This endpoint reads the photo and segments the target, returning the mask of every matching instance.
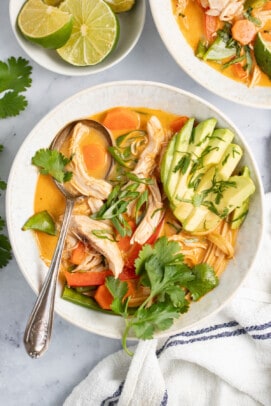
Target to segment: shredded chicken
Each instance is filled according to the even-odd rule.
[[[140,177],[146,178],[150,176],[155,167],[156,162],[155,161],[160,151],[163,140],[164,142],[165,134],[163,128],[159,120],[156,116],[152,116],[149,120],[147,124],[148,139],[148,143],[146,147],[143,151],[135,168],[132,172]]]
[[[241,15],[244,9],[244,0],[201,0],[201,4],[204,9],[209,8],[206,12],[206,14],[214,16],[219,16],[220,21],[231,21],[232,19],[237,17]]]
[[[156,116],[152,116],[149,120],[147,124],[148,138],[148,143],[146,147],[143,151],[137,164],[135,169],[131,172],[142,178],[148,178],[152,173],[156,166],[156,159],[161,150],[166,134],[160,122]],[[130,217],[133,212],[135,207],[135,202],[129,204],[127,208],[127,213]],[[145,184],[141,183],[138,188],[137,191],[142,194],[146,188]]]
[[[131,244],[136,242],[142,245],[146,242],[153,233],[155,229],[161,221],[163,214],[163,205],[160,192],[155,178],[153,178],[153,184],[148,186],[149,191],[148,202],[148,206],[144,217],[134,233],[131,239]]]
[[[87,216],[81,215],[73,215],[71,219],[70,228],[70,232],[71,232],[79,236],[83,240],[88,242],[88,244],[105,257],[108,263],[110,269],[116,278],[120,274],[123,268],[124,263],[117,243],[111,240],[110,237],[113,233],[112,227],[105,223],[101,221],[94,220]],[[97,230],[104,232],[103,238],[100,238],[92,232]]]

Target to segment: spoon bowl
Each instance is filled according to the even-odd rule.
[[[24,338],[24,343],[27,353],[33,358],[39,358],[48,348],[51,336],[53,322],[55,295],[58,273],[66,236],[68,229],[72,212],[75,202],[81,195],[80,193],[76,194],[71,193],[63,184],[53,179],[55,184],[64,196],[66,200],[66,205],[61,228],[58,240],[49,269],[43,285],[29,318],[25,331]],[[77,123],[87,124],[85,125],[99,131],[107,141],[108,145],[112,145],[112,139],[110,134],[106,128],[101,124],[93,120],[87,119],[73,121],[68,124],[57,133],[50,146],[51,151],[52,149],[60,151],[64,143],[71,135]],[[105,175],[105,179],[108,177],[111,171],[113,160],[110,155],[110,160],[107,171]]]

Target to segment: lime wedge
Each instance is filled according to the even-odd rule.
[[[260,33],[258,33],[256,37],[255,43],[254,46],[254,53],[256,61],[260,69],[271,79],[271,42],[264,39],[264,36]]]
[[[22,34],[29,40],[46,48],[56,49],[64,45],[70,37],[73,23],[73,18],[71,14],[59,10],[58,8],[47,5],[41,0],[30,0],[25,3],[20,12],[18,18],[18,26]]]
[[[117,43],[119,35],[119,24],[115,14],[107,4],[102,0],[65,0],[59,7],[61,11],[71,13],[74,18],[73,30],[70,38],[66,44],[57,51],[64,60],[73,65],[81,66],[94,65],[100,62],[113,50]]]
[[[129,11],[134,6],[135,2],[135,0],[105,0],[106,3],[110,6],[113,11],[113,12],[118,13]]]
[[[50,215],[46,210],[44,210],[33,215],[26,221],[22,228],[23,231],[31,229],[39,231],[46,233],[50,235],[56,235],[56,229],[55,224],[53,219]]]

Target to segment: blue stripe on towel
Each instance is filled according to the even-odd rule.
[[[201,329],[182,332],[171,336],[167,339],[163,346],[158,350],[156,352],[157,358],[168,348],[180,345],[192,344],[196,342],[208,341],[216,339],[240,336],[241,335],[248,334],[255,340],[262,340],[271,339],[271,332],[260,334],[250,334],[252,332],[262,332],[271,327],[271,321],[260,325],[254,325],[245,327],[241,327],[236,321],[232,321],[225,323],[217,324]],[[111,396],[105,399],[101,404],[101,406],[112,406],[117,405],[120,396],[125,382],[122,382],[116,392]],[[166,390],[160,406],[166,406],[168,401],[168,395]],[[241,328],[234,329],[237,325]],[[215,332],[217,334],[209,334]],[[218,332],[223,329],[224,331]]]
[[[168,402],[168,394],[166,389],[165,391],[162,402],[161,402],[160,406],[167,406]]]
[[[101,406],[112,406],[117,405],[118,401],[123,389],[125,381],[123,381],[120,385],[118,389],[112,395],[101,402]]]
[[[240,325],[235,321],[230,321],[232,322],[218,324],[201,329],[197,330],[192,330],[187,332],[183,332],[170,336],[161,348],[155,353],[159,357],[162,352],[167,348],[173,346],[187,344],[191,344],[195,342],[204,341],[208,341],[213,339],[230,337],[237,336],[248,333],[254,331],[264,330],[271,327],[271,322],[265,323],[261,325],[255,325],[241,328],[236,330],[228,331],[224,331],[220,333],[216,334],[205,334],[212,332],[222,329],[235,327]],[[264,335],[265,337],[258,335],[251,335],[252,338],[257,339],[266,339],[271,338],[271,333]],[[185,337],[191,337],[192,335],[195,338],[185,339]],[[179,337],[184,337],[183,339],[174,340]]]

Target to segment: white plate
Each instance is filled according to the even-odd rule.
[[[120,23],[120,34],[119,41],[116,48],[112,51],[104,61],[96,65],[81,67],[71,65],[60,58],[56,51],[43,48],[28,41],[21,35],[17,27],[16,23],[19,12],[25,0],[10,0],[9,9],[11,25],[15,36],[19,44],[30,58],[43,67],[51,71],[61,74],[71,76],[79,76],[88,75],[103,71],[116,64],[126,57],[136,44],[142,32],[145,20],[146,9],[145,0],[137,1],[132,10],[126,13],[121,13],[117,15]]]
[[[250,88],[227,77],[213,69],[194,55],[194,52],[183,36],[181,31],[175,18],[172,11],[171,0],[150,0],[150,5],[153,17],[158,31],[166,47],[179,66],[190,76],[201,85],[216,94],[226,99],[245,105],[253,107],[271,109],[271,87],[257,87]]]
[[[256,192],[251,201],[250,212],[238,237],[235,259],[231,262],[222,276],[219,286],[196,303],[192,304],[189,312],[181,316],[168,331],[156,334],[159,336],[165,336],[178,331],[195,323],[220,309],[239,287],[251,267],[261,239],[262,233],[263,209],[262,210],[263,193],[259,174],[250,151],[239,131],[221,112],[205,101],[191,94],[168,85],[150,82],[132,81],[107,83],[87,89],[66,100],[47,115],[35,126],[22,145],[14,161],[9,177],[6,198],[7,211],[6,215],[10,239],[15,257],[22,272],[33,290],[37,293],[46,274],[47,268],[40,258],[34,235],[30,232],[24,232],[20,229],[28,217],[33,214],[33,203],[37,177],[37,168],[31,165],[31,158],[38,149],[48,147],[57,132],[69,121],[97,113],[106,109],[119,105],[160,109],[181,115],[194,116],[200,121],[209,117],[217,118],[219,126],[231,128],[236,135],[235,140],[245,151],[243,162],[249,166],[256,185]],[[62,285],[58,283],[57,291],[56,306],[57,313],[72,323],[94,333],[110,337],[117,338],[121,336],[124,326],[123,320],[118,317],[104,314],[83,308],[65,301],[61,299]]]

